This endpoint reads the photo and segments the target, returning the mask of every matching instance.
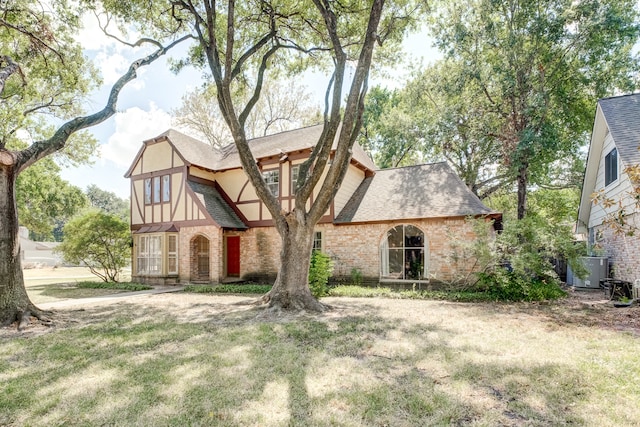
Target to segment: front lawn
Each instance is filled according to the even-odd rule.
[[[148,296],[74,309],[60,309],[56,315],[59,325],[50,330],[35,326],[21,334],[12,329],[0,329],[0,425],[121,425],[294,426],[539,425],[588,425],[611,426],[640,424],[640,372],[640,336],[589,323],[592,308],[558,302],[547,304],[458,303],[421,300],[324,298],[333,309],[322,315],[290,315],[259,310],[243,304],[247,296],[175,293]]]

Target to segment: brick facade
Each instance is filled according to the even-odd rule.
[[[404,224],[418,226],[425,234],[427,249],[428,279],[436,281],[454,281],[457,275],[464,274],[472,268],[471,264],[462,265],[453,263],[451,257],[453,249],[452,239],[469,240],[474,238],[472,227],[462,217],[452,219],[428,219],[403,222],[349,225],[318,224],[315,231],[322,231],[322,249],[334,260],[334,277],[348,278],[354,270],[358,271],[367,283],[378,282],[380,275],[380,245],[387,232],[395,226]],[[252,280],[273,280],[277,273],[281,243],[280,237],[274,227],[258,227],[243,231],[222,231],[213,226],[184,228],[180,230],[180,282],[191,281],[192,263],[196,262],[190,249],[191,242],[200,234],[210,239],[210,248],[211,268],[210,281],[216,283],[225,279],[224,265],[225,261],[224,240],[226,236],[240,236],[240,278]]]
[[[194,272],[192,265],[197,262],[196,255],[193,250],[193,242],[199,236],[203,236],[209,240],[209,282],[216,283],[220,282],[223,277],[223,247],[222,230],[215,226],[201,226],[197,227],[182,227],[179,233],[179,278],[180,282],[184,283],[192,281],[192,275]]]
[[[619,279],[633,282],[640,278],[640,234],[629,236],[616,234],[609,228],[601,225],[594,228],[596,235],[600,236],[597,242],[605,251],[606,256],[608,256],[613,276]],[[629,218],[629,221],[640,220],[640,213],[635,213],[634,216],[639,218]]]

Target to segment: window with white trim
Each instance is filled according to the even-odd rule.
[[[614,182],[618,179],[618,163],[617,148],[613,148],[605,157],[605,187]]]
[[[322,232],[320,231],[315,231],[314,234],[313,242],[313,246],[312,250],[315,251],[322,251]]]
[[[381,261],[381,278],[389,280],[424,280],[427,276],[427,251],[426,240],[423,232],[419,228],[412,225],[399,225],[389,230],[386,234],[381,243],[380,251]]]
[[[262,176],[270,191],[275,197],[279,197],[279,172],[278,168],[273,170],[263,171]]]
[[[178,274],[178,242],[177,235],[167,235],[167,264],[168,274]]]
[[[162,202],[169,202],[170,200],[170,175],[163,175],[162,178]]]
[[[146,204],[150,204],[152,203],[151,194],[151,178],[148,178],[144,180],[144,203]]]
[[[145,205],[170,202],[171,192],[170,184],[171,180],[171,175],[164,175],[162,176],[157,176],[150,178],[146,178],[144,181],[144,201]]]
[[[162,274],[162,235],[138,235],[136,261],[137,259],[137,274],[158,275]]]
[[[299,170],[300,166],[296,165],[291,167],[291,181],[290,194],[293,195],[295,194],[296,186],[299,174]]]

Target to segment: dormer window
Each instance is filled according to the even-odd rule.
[[[618,169],[617,148],[613,148],[605,157],[605,186],[607,186],[614,182],[618,179]]]

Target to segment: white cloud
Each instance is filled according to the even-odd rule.
[[[96,65],[101,72],[105,85],[110,85],[116,82],[119,77],[125,73],[128,68],[129,64],[125,57],[117,53],[109,55],[105,52],[101,52],[96,55],[95,61]]]
[[[134,158],[141,146],[142,141],[152,138],[167,130],[171,127],[171,118],[170,114],[158,108],[154,103],[150,103],[148,112],[135,106],[122,112],[117,113],[115,117],[115,131],[109,138],[106,144],[101,145],[101,153],[103,159],[112,161],[118,166],[126,168],[130,166]]]

